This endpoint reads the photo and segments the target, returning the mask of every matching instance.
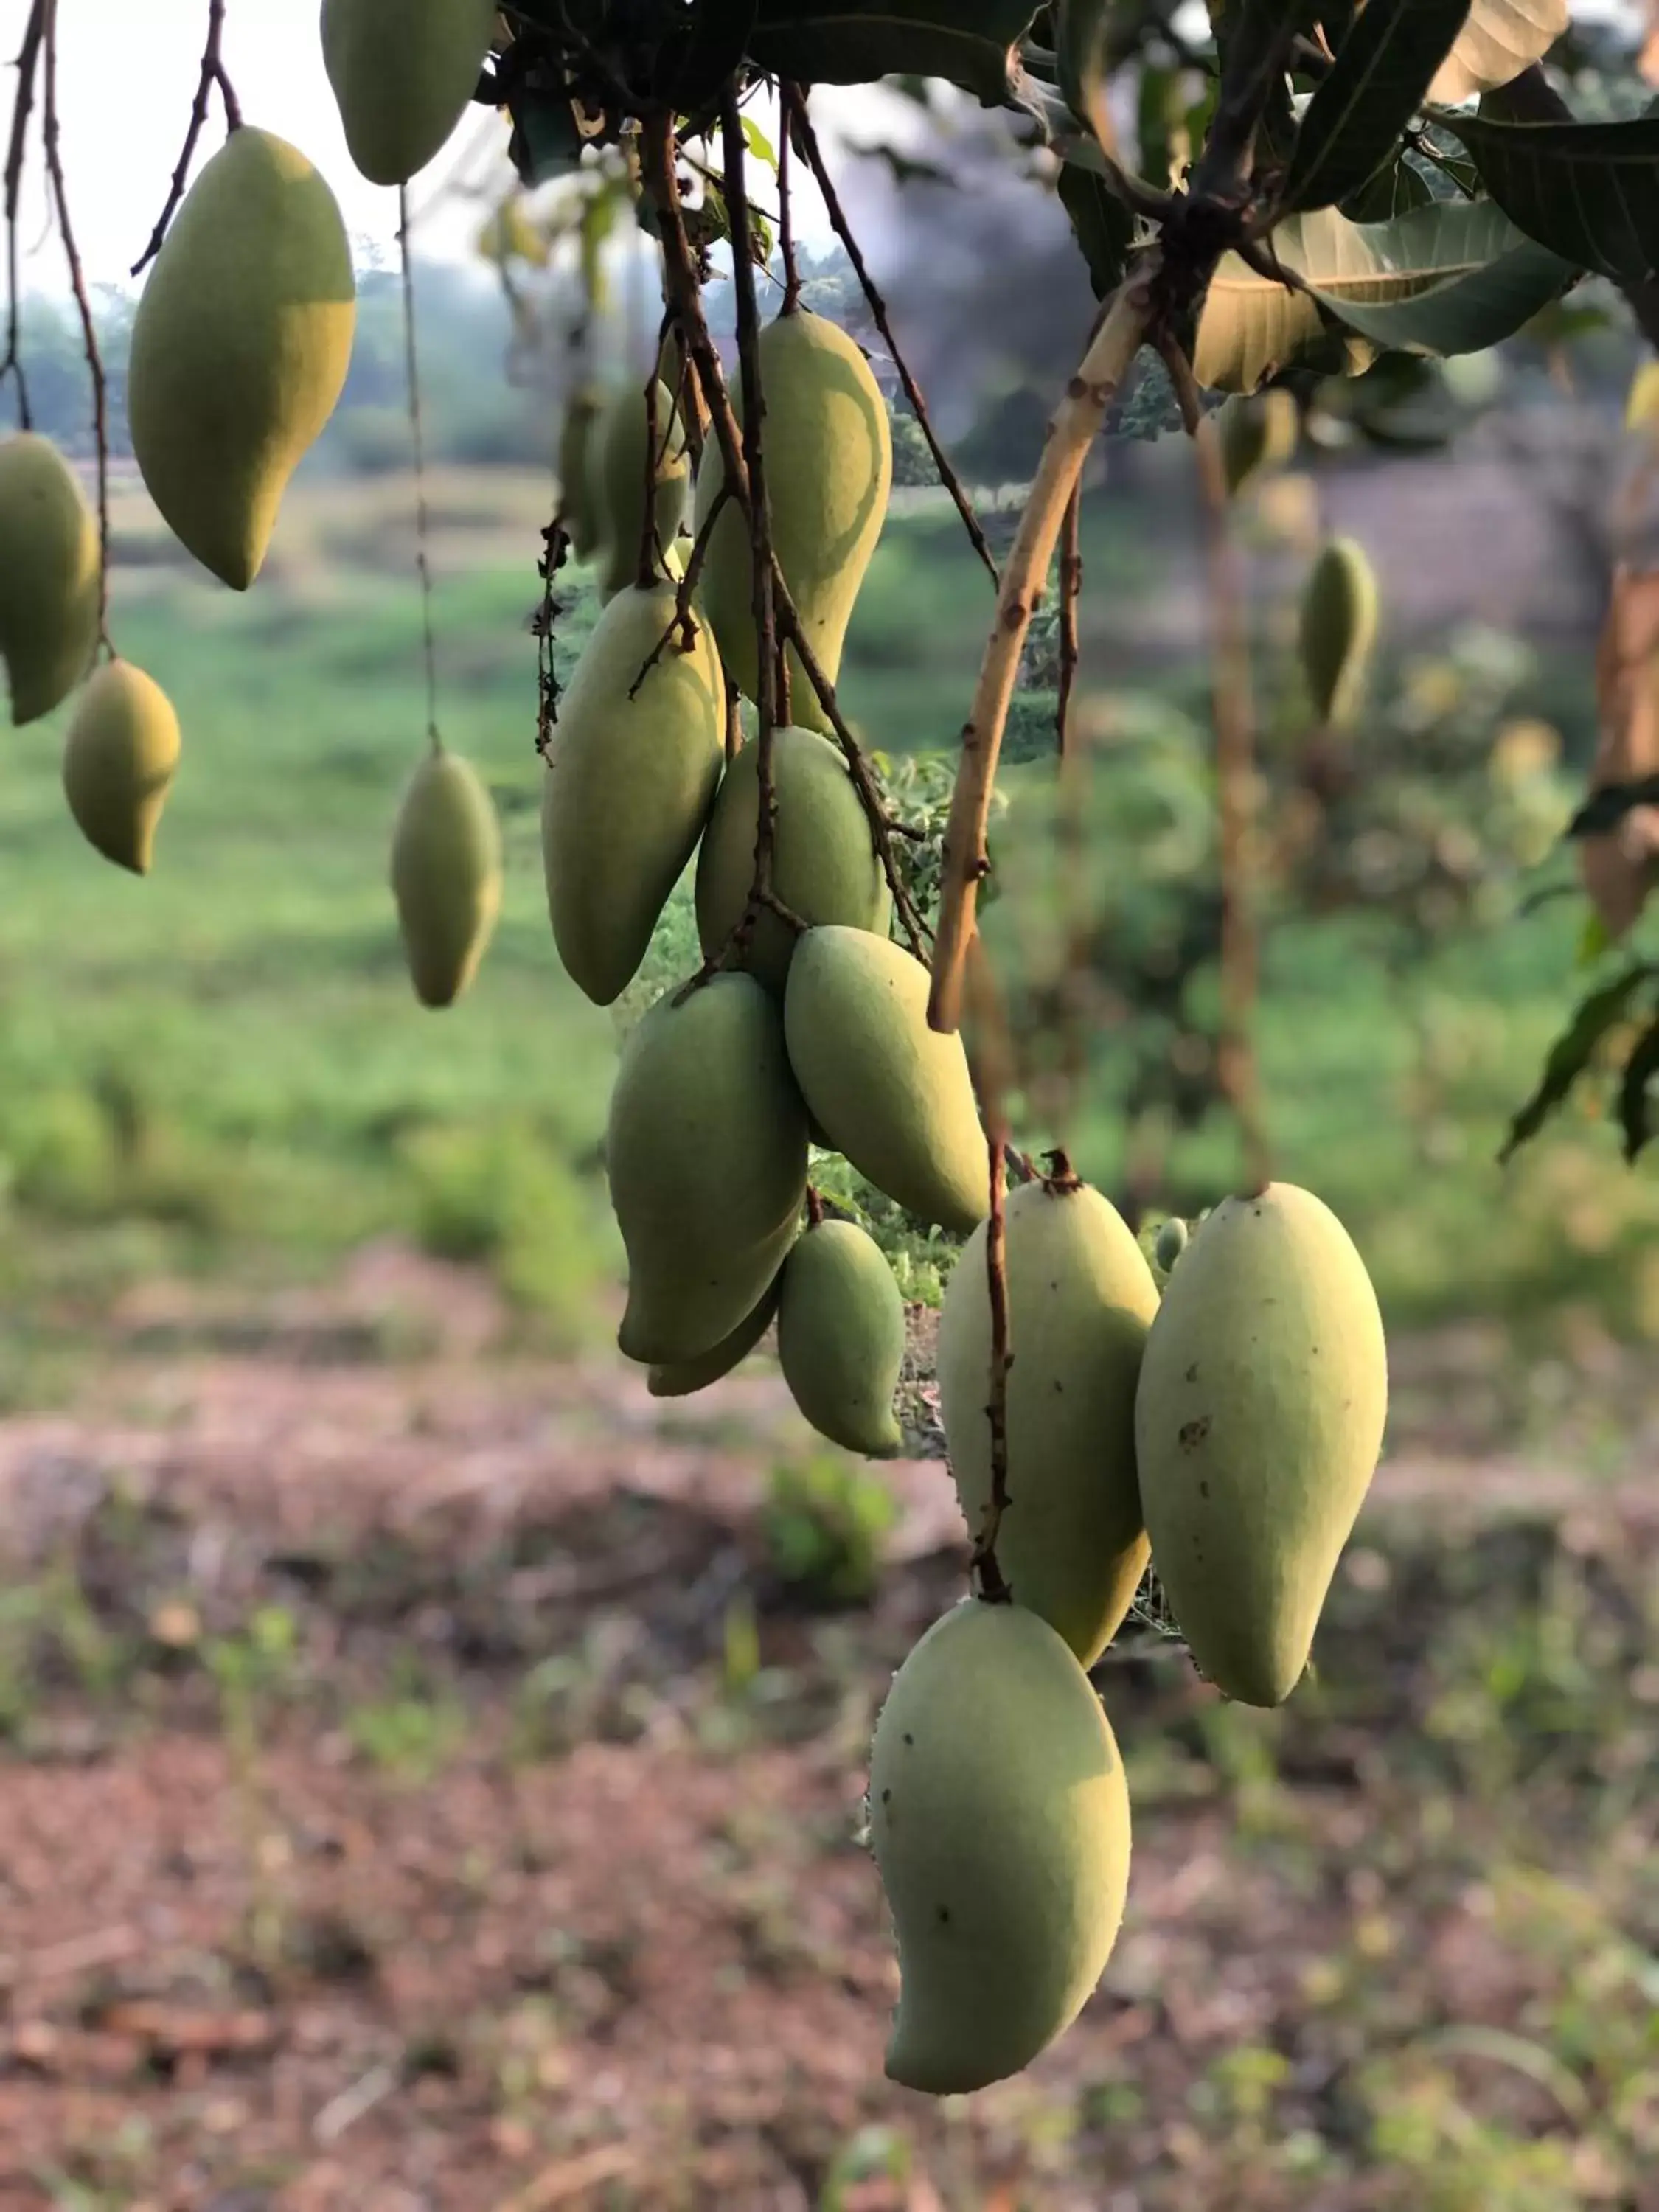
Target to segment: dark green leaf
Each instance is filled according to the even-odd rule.
[[[1378,170],[1363,187],[1340,202],[1340,212],[1350,221],[1360,223],[1386,222],[1430,203],[1435,196],[1425,177],[1409,158],[1404,156]]]
[[[1470,0],[1369,0],[1303,116],[1285,188],[1284,205],[1291,210],[1331,206],[1363,185],[1390,156],[1468,15]]]
[[[1479,116],[1448,115],[1441,118],[1466,144],[1488,192],[1522,231],[1577,265],[1625,283],[1644,282],[1659,268],[1659,117],[1594,124],[1501,120],[1484,110]]]
[[[1617,979],[1583,1000],[1568,1028],[1551,1048],[1537,1090],[1514,1118],[1498,1157],[1501,1164],[1538,1133],[1552,1113],[1565,1101],[1581,1075],[1585,1072],[1601,1040],[1624,1019],[1635,993],[1656,973],[1650,963],[1635,963]]]
[[[1645,1032],[1637,1040],[1623,1073],[1619,1097],[1619,1113],[1626,1162],[1633,1164],[1645,1145],[1656,1134],[1653,1091],[1659,1083],[1659,1016],[1656,1018]]]
[[[586,143],[570,100],[556,94],[551,96],[528,95],[513,111],[514,127],[508,142],[508,157],[521,179],[530,189],[576,169]]]
[[[1128,249],[1133,235],[1133,217],[1103,179],[1069,162],[1062,166],[1056,188],[1086,262],[1096,297],[1103,299],[1115,290],[1121,280]]]
[[[1564,834],[1569,840],[1601,834],[1615,830],[1629,813],[1642,806],[1659,805],[1659,772],[1629,781],[1610,783],[1594,791],[1572,816]]]
[[[1036,14],[1030,0],[760,0],[749,52],[758,65],[799,82],[845,84],[871,82],[894,73],[943,77],[973,93],[986,105],[1000,105],[1007,94],[1017,45]]]
[[[1113,137],[1106,106],[1106,88],[1109,72],[1108,36],[1114,11],[1112,0],[1059,0],[1055,12],[1057,35],[1057,77],[1060,91],[1076,117],[1103,146],[1111,147]]]
[[[658,55],[648,88],[655,96],[684,112],[693,112],[714,100],[746,52],[757,14],[757,0],[697,0],[685,28],[665,39]]]

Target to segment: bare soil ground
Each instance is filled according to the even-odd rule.
[[[478,1357],[491,1320],[464,1277],[421,1285],[447,1317],[441,1348],[419,1366],[355,1360],[351,1301],[290,1312],[236,1352],[154,1308],[137,1315],[73,1412],[0,1422],[0,2207],[6,2212],[541,2212],[550,2207],[826,2208],[826,2212],[1162,2212],[1163,2208],[1659,2209],[1659,1444],[1650,1375],[1603,1376],[1628,1448],[1601,1480],[1469,1440],[1480,1362],[1450,1340],[1415,1358],[1423,1419],[1395,1447],[1333,1596],[1316,1682],[1275,1717],[1224,1707],[1167,1641],[1131,1632],[1099,1676],[1128,1762],[1138,1821],[1129,1918],[1103,1984],[1077,2028],[1023,2079],[940,2105],[887,2085],[880,2055],[896,1980],[874,1870],[859,1838],[871,1717],[908,1642],[961,1589],[964,1553],[945,1470],[927,1457],[878,1471],[897,1506],[875,1585],[840,1603],[780,1533],[775,1469],[811,1451],[765,1366],[691,1402],[656,1403],[611,1360],[558,1370]],[[831,1569],[844,1540],[832,1515],[817,1540]]]

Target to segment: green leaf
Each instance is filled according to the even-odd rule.
[[[1522,232],[1580,267],[1623,283],[1644,282],[1659,266],[1659,116],[1604,124],[1509,121],[1483,113],[1441,118],[1462,139],[1489,193]]]
[[[1437,103],[1449,106],[1508,83],[1542,57],[1570,26],[1570,0],[1473,0],[1467,22],[1430,88],[1429,98]]]
[[[1600,1041],[1622,1021],[1637,991],[1656,973],[1650,963],[1638,963],[1616,979],[1586,998],[1577,1010],[1568,1028],[1552,1046],[1537,1089],[1515,1116],[1498,1158],[1500,1165],[1537,1134],[1551,1115],[1561,1106],[1588,1067]]]
[[[1626,1162],[1632,1164],[1656,1132],[1653,1091],[1659,1080],[1659,1018],[1658,1015],[1635,1043],[1621,1079],[1618,1108]]]
[[[1351,222],[1365,223],[1386,222],[1429,203],[1436,197],[1423,173],[1409,158],[1404,156],[1378,170],[1357,193],[1343,198],[1340,211]]]
[[[1113,137],[1106,106],[1106,88],[1109,69],[1108,37],[1114,13],[1113,0],[1059,0],[1056,8],[1058,85],[1073,114],[1104,147],[1112,145]]]
[[[778,156],[769,138],[751,116],[745,114],[741,118],[743,133],[747,150],[775,174],[778,173],[779,164]]]
[[[1490,202],[1435,202],[1382,224],[1352,224],[1333,208],[1289,217],[1272,233],[1268,248],[1310,289],[1295,292],[1258,275],[1234,254],[1222,258],[1200,316],[1194,368],[1201,383],[1224,390],[1253,390],[1269,373],[1291,366],[1318,344],[1330,318],[1376,347],[1443,356],[1482,350],[1513,332],[1571,279],[1573,269],[1520,235]]]
[[[1469,13],[1470,0],[1370,0],[1303,115],[1282,201],[1289,210],[1328,207],[1363,186],[1389,158]]]
[[[1071,162],[1061,167],[1056,187],[1089,269],[1092,288],[1097,299],[1107,297],[1121,283],[1134,228],[1133,215],[1103,179]]]
[[[1000,105],[1009,88],[1017,45],[1036,12],[1031,0],[760,0],[749,52],[757,65],[798,82],[847,84],[872,82],[892,73],[943,77],[975,94],[984,105]]]

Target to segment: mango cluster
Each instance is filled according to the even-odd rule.
[[[687,1395],[730,1372],[775,1322],[780,1364],[801,1412],[820,1432],[851,1450],[881,1457],[901,1448],[892,1403],[907,1342],[903,1303],[887,1261],[863,1228],[808,1206],[809,1146],[838,1151],[875,1186],[926,1219],[963,1232],[988,1207],[988,1160],[962,1042],[927,1028],[926,968],[890,938],[890,892],[864,805],[803,669],[793,670],[793,719],[769,739],[774,908],[753,899],[763,791],[758,738],[728,754],[728,689],[752,697],[757,681],[750,538],[735,501],[720,503],[720,459],[711,439],[693,483],[675,354],[665,348],[653,385],[573,394],[561,442],[563,514],[572,545],[595,563],[605,606],[567,688],[545,762],[541,834],[550,921],[562,966],[595,1004],[614,1005],[638,974],[672,889],[690,866],[704,969],[664,994],[628,1036],[611,1101],[605,1148],[611,1199],[628,1255],[629,1289],[618,1340],[659,1395]],[[795,309],[762,331],[771,520],[781,566],[817,658],[833,679],[855,599],[886,512],[892,465],[885,404],[862,353],[836,325]],[[679,618],[685,532],[714,516],[690,623]]]
[[[1200,1671],[1228,1697],[1261,1707],[1279,1705],[1301,1679],[1337,1559],[1358,1516],[1381,1448],[1387,1397],[1386,1353],[1376,1297],[1358,1254],[1334,1214],[1309,1192],[1283,1183],[1224,1200],[1196,1226],[1172,1219],[1158,1232],[1154,1269],[1109,1202],[1068,1173],[1018,1188],[1006,1204],[1005,1270],[1010,1358],[1005,1385],[1006,1463],[1000,1516],[994,1498],[991,1429],[993,1334],[985,1226],[963,1249],[941,1314],[938,1370],[947,1450],[969,1531],[994,1549],[1009,1603],[969,1598],[927,1631],[897,1674],[874,1733],[868,1804],[871,1839],[896,1927],[902,1990],[886,2062],[895,2081],[935,2094],[969,2092],[1024,2068],[1075,2019],[1109,1960],[1124,1907],[1130,1852],[1130,1805],[1115,1740],[1087,1675],[1121,1625],[1150,1562]]]

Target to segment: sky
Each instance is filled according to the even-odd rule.
[[[188,122],[207,19],[206,0],[61,0],[58,100],[71,218],[91,283],[125,284],[163,204]],[[367,183],[352,166],[321,61],[316,0],[228,0],[223,54],[247,119],[293,142],[325,173],[335,191],[361,260],[396,258],[397,193]],[[417,251],[428,258],[465,259],[486,204],[446,188],[493,180],[503,191],[510,182],[505,119],[482,107],[470,112],[448,147],[411,187]],[[64,289],[61,248],[46,220],[37,128],[32,128],[30,178],[20,232],[24,289],[57,293]],[[28,0],[0,0],[0,51],[9,61],[20,44]],[[816,249],[830,238],[813,208],[801,207],[801,234]],[[216,100],[198,162],[222,143],[223,119]],[[9,116],[11,78],[8,70],[3,105]]]

